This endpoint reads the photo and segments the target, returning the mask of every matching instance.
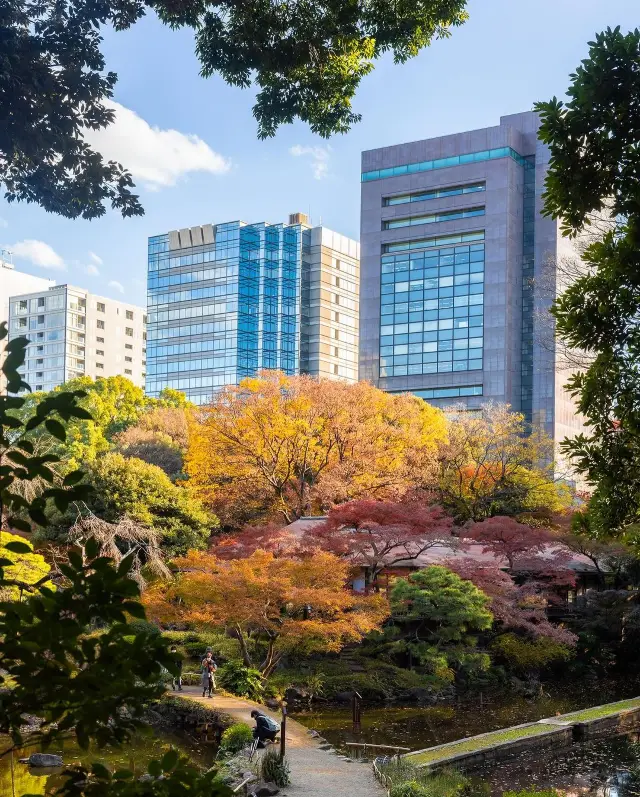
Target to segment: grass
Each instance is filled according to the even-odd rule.
[[[633,698],[588,709],[563,715],[556,719],[574,722],[587,721],[597,719],[629,709],[640,708],[640,698]]]
[[[465,740],[415,754],[410,754],[406,757],[414,764],[419,766],[435,762],[439,760],[462,754],[475,752],[495,745],[545,733],[557,729],[555,726],[536,723],[528,726],[497,731],[486,735]]]

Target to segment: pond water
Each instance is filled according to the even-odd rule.
[[[318,705],[307,711],[292,711],[291,715],[308,727],[318,731],[337,748],[344,750],[347,742],[361,742],[384,745],[396,745],[418,750],[466,737],[576,710],[640,695],[640,680],[600,681],[594,684],[569,683],[546,685],[544,696],[536,701],[515,696],[484,698],[477,697],[457,705],[438,705],[431,707],[406,706],[394,704],[383,706],[363,706],[360,733],[353,733],[351,706],[338,707]]]
[[[534,787],[538,789],[559,789],[569,797],[637,797],[640,793],[640,747],[638,734],[579,744],[555,754],[550,753],[541,757],[539,752],[533,751],[521,754],[514,761],[494,763],[489,767],[474,771],[473,782],[477,787],[477,793],[499,797],[506,790],[516,790]]]
[[[156,729],[138,733],[124,748],[105,751],[87,752],[80,749],[76,742],[70,738],[62,740],[51,746],[46,752],[61,755],[66,765],[85,764],[95,761],[102,763],[112,770],[128,769],[140,775],[146,773],[148,762],[155,758],[160,758],[170,747],[174,747],[192,759],[196,765],[211,766],[215,754],[211,747],[188,742],[184,739]],[[20,797],[24,794],[43,795],[53,795],[60,786],[61,778],[58,770],[40,770],[32,769],[18,760],[26,758],[33,752],[38,752],[38,747],[28,746],[0,758],[0,797]],[[0,752],[10,746],[7,739],[0,736]]]

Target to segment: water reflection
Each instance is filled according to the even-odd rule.
[[[625,736],[575,745],[556,754],[541,756],[539,751],[526,752],[519,755],[516,760],[492,764],[474,772],[473,779],[477,786],[488,785],[491,795],[500,795],[507,790],[517,790],[533,787],[537,789],[558,789],[569,797],[637,797],[640,793],[640,747],[638,733]]]
[[[91,752],[82,751],[72,738],[61,740],[45,752],[61,755],[66,765],[83,764],[98,761],[114,771],[118,769],[128,769],[139,775],[146,773],[148,762],[155,758],[159,758],[171,747],[175,747],[203,767],[211,765],[214,754],[211,748],[189,743],[182,739],[167,733],[149,729],[137,734],[133,740],[122,748]],[[0,758],[0,797],[20,797],[24,794],[49,796],[54,795],[62,784],[61,769],[34,769],[20,762],[19,758],[27,758],[32,752],[38,752],[40,748],[36,746],[26,746]],[[9,748],[9,741],[0,736],[0,752]]]
[[[593,684],[562,684],[548,686],[543,697],[534,701],[512,695],[504,699],[475,697],[455,706],[443,705],[428,707],[393,705],[363,707],[360,734],[354,734],[350,707],[318,706],[309,711],[292,712],[293,716],[305,725],[318,731],[337,747],[344,749],[346,742],[358,741],[373,744],[385,744],[402,746],[415,750],[429,747],[474,735],[593,706],[595,702]],[[640,695],[640,681],[600,681],[597,685],[597,700],[601,704]]]

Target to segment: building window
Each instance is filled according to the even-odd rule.
[[[426,389],[416,390],[412,391],[414,395],[424,399],[439,399],[478,396],[483,396],[483,385],[474,385],[468,386],[441,388]]]
[[[101,320],[97,320],[96,324],[98,329],[105,329],[105,322]]]
[[[96,350],[96,356],[104,356],[104,351],[102,350]]]
[[[496,149],[487,150],[442,158],[366,172],[362,173],[361,178],[363,182],[419,172],[429,171],[477,162],[510,157],[520,165],[525,167],[526,162],[525,158],[510,147],[504,147]]]
[[[132,370],[128,369],[125,369],[125,374],[130,375],[132,375]]]
[[[125,362],[129,362],[129,363],[133,362],[132,357],[125,356]]]
[[[42,358],[40,358],[36,360],[36,365],[43,365],[44,363],[44,359]]]
[[[383,197],[383,206],[389,206],[429,200],[445,197],[485,191],[486,186],[484,182],[440,188],[408,194]]]
[[[143,315],[143,324],[147,324],[147,315]]]
[[[130,350],[132,350],[134,345],[126,343],[128,344],[125,344],[125,349]]]
[[[105,368],[103,367],[105,366],[101,363],[96,363],[96,368],[101,369]]]
[[[398,219],[385,220],[381,229],[385,230],[393,229],[410,226],[451,221],[466,218],[485,215],[485,210],[484,206],[454,210]]]
[[[99,302],[98,301],[96,306],[98,311],[103,313],[106,311],[106,307],[104,303]]]
[[[380,377],[388,377],[479,370],[483,368],[483,302],[484,280],[484,242],[465,245],[435,248],[424,251],[382,256],[381,262],[381,302]]]
[[[96,341],[99,343],[104,343],[105,341],[106,340],[102,337],[96,337]]]
[[[45,306],[45,298],[43,297],[39,297],[37,301],[37,304],[38,308],[44,308]]]
[[[134,315],[133,311],[127,310],[126,313],[126,319],[129,320],[133,320],[134,316]]]
[[[43,315],[38,315],[37,318],[37,322],[39,325],[43,325],[45,322],[45,316]]]
[[[44,375],[43,372],[36,372],[36,378],[43,378]]]
[[[22,328],[26,328],[27,326],[27,319],[25,318],[22,318],[18,319],[18,327]]]
[[[41,384],[36,384],[35,389],[37,391],[42,391],[43,389],[43,385]]]
[[[22,313],[23,312],[27,312],[28,308],[28,300],[20,300],[19,303],[18,308],[18,312]]]
[[[125,334],[128,336],[133,337],[134,332],[133,328],[127,327],[125,329]]]

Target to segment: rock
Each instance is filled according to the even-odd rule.
[[[276,710],[280,708],[281,704],[277,699],[273,698],[269,698],[264,701],[265,705],[270,708]]]
[[[63,759],[58,755],[39,753],[32,753],[29,757],[27,762],[29,766],[42,768],[47,767],[59,767],[64,766]]]
[[[416,687],[408,690],[403,694],[403,699],[409,701],[413,701],[421,703],[432,703],[436,701],[434,694],[432,689],[424,687]]]
[[[308,735],[309,735],[313,738],[318,738],[321,736],[320,735],[317,731],[312,729],[307,731]]]
[[[290,703],[311,702],[312,698],[312,693],[305,689],[300,687],[289,687],[285,693],[285,701],[290,704]]]
[[[254,797],[272,797],[278,794],[280,790],[274,783],[268,782],[270,783],[262,783],[252,788],[251,795]]]

